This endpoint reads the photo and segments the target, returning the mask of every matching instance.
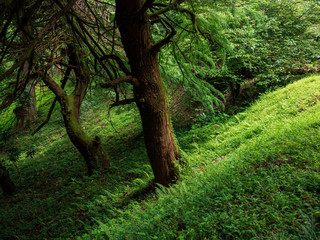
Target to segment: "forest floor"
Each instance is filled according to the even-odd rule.
[[[314,75],[262,96],[244,111],[232,116],[225,114],[216,114],[213,118],[201,114],[188,126],[175,126],[175,133],[184,157],[179,163],[181,180],[169,188],[158,187],[153,191],[145,191],[153,177],[144,146],[140,121],[136,108],[132,105],[108,111],[108,103],[102,94],[86,98],[82,110],[82,125],[90,135],[98,134],[111,158],[111,168],[106,172],[87,177],[86,168],[84,161],[69,140],[63,127],[63,122],[57,106],[49,124],[32,137],[29,130],[19,133],[12,144],[18,147],[20,153],[17,165],[19,172],[13,165],[11,175],[17,186],[17,193],[11,197],[0,196],[0,239],[219,239],[320,239],[320,75]],[[45,110],[38,120],[37,125],[45,118]]]

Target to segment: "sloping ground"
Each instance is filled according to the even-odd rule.
[[[140,136],[141,128],[136,109],[130,106],[112,111],[111,117],[108,117],[108,101],[103,93],[95,92],[95,98],[88,97],[83,105],[83,125],[90,135],[99,134],[105,147],[111,158],[111,167],[108,171],[88,177],[84,160],[70,141],[63,126],[63,122],[58,105],[49,123],[34,136],[31,136],[32,129],[17,133],[12,143],[16,146],[20,154],[17,163],[19,173],[13,165],[10,169],[11,176],[17,187],[17,192],[12,196],[5,198],[0,189],[0,239],[65,239],[88,232],[96,223],[96,219],[115,217],[117,208],[125,207],[131,194],[141,189],[152,177],[151,171],[144,147],[143,140]],[[39,119],[37,125],[42,122],[48,109],[42,109],[43,117]],[[26,155],[28,150],[34,150],[33,158]],[[0,154],[0,158],[6,156]]]
[[[158,190],[157,201],[132,204],[129,209],[120,213],[117,218],[103,221],[100,226],[78,239],[105,239],[108,235],[109,239],[320,239],[320,104],[320,76],[314,76],[301,80],[282,89],[265,95],[245,112],[237,115],[225,124],[212,124],[199,128],[192,129],[188,135],[179,139],[184,152],[184,159],[190,167],[189,171],[193,177],[167,189]]]

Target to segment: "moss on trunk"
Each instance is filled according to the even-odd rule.
[[[144,1],[138,0],[116,0],[116,18],[119,28],[123,45],[130,63],[132,76],[139,81],[134,87],[134,94],[141,116],[147,153],[154,173],[156,182],[166,186],[173,182],[177,176],[177,172],[175,171],[174,162],[180,155],[175,139],[170,118],[170,114],[167,108],[167,100],[165,87],[161,77],[158,61],[158,54],[151,50],[154,44],[152,37],[148,16],[145,12],[137,14],[141,8]]]

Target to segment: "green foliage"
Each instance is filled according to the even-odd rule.
[[[168,18],[175,22],[175,26],[179,33],[174,38],[173,43],[166,48],[162,49],[160,56],[160,63],[162,67],[162,74],[166,82],[171,85],[171,89],[175,87],[181,87],[193,97],[193,101],[200,103],[206,111],[213,112],[218,106],[223,105],[224,99],[223,94],[212,85],[207,82],[206,79],[215,75],[217,66],[215,55],[213,53],[212,48],[215,47],[215,50],[223,53],[231,50],[230,46],[221,31],[226,27],[225,20],[216,14],[214,6],[203,8],[199,8],[198,3],[188,2],[184,7],[190,11],[195,10],[197,15],[195,23],[191,20],[189,15],[175,12],[169,13]]]
[[[167,189],[159,187],[154,194],[145,191],[152,177],[151,171],[140,135],[141,131],[137,110],[132,105],[112,110],[112,117],[108,118],[108,111],[100,111],[108,106],[99,90],[94,90],[92,97],[87,96],[83,105],[83,126],[88,129],[89,134],[98,134],[111,156],[111,167],[107,173],[97,173],[91,177],[85,177],[86,166],[61,127],[63,123],[57,108],[53,115],[50,124],[46,126],[33,138],[25,132],[15,135],[15,144],[21,150],[17,164],[21,173],[21,182],[17,181],[19,173],[12,170],[12,178],[18,185],[17,193],[9,199],[0,198],[1,238],[40,239],[58,238],[99,239],[126,239],[190,239],[201,238],[224,239],[233,237],[242,238],[270,239],[275,238],[310,239],[319,237],[319,189],[320,183],[319,170],[319,119],[320,77],[314,76],[297,82],[287,87],[265,95],[259,101],[246,111],[234,116],[222,114],[207,115],[193,125],[191,129],[178,131],[177,135],[183,154],[180,169],[183,181]],[[34,151],[33,159],[28,156],[28,150]]]
[[[297,2],[287,1],[250,1],[239,4],[235,6],[236,11],[232,11],[233,17],[229,22],[231,28],[226,28],[225,33],[228,39],[233,45],[233,52],[227,56],[225,68],[219,76],[229,78],[235,74],[233,81],[240,82],[248,78],[259,78],[260,92],[272,86],[286,85],[289,75],[311,71],[311,64],[316,61],[319,57],[318,51],[319,43],[315,37],[311,35],[309,29],[319,24],[314,17],[319,15],[319,7],[313,1],[301,1]],[[315,67],[312,71],[318,71]]]
[[[171,11],[164,17],[180,30],[171,43],[160,52],[160,60],[162,73],[170,92],[181,86],[192,98],[190,105],[196,109],[191,128],[178,128],[177,135],[183,156],[178,167],[183,181],[168,189],[158,186],[154,195],[149,188],[152,174],[143,145],[141,124],[137,108],[132,105],[107,110],[111,103],[107,99],[116,95],[112,92],[106,97],[104,92],[94,88],[96,82],[92,82],[93,89],[83,102],[81,124],[89,135],[98,135],[111,158],[111,168],[106,172],[97,172],[91,177],[85,177],[86,167],[79,154],[67,137],[58,104],[49,123],[33,138],[28,131],[16,133],[10,142],[1,141],[0,164],[12,171],[12,176],[18,184],[18,193],[9,199],[0,198],[0,238],[9,239],[189,239],[319,239],[320,191],[319,100],[320,96],[319,77],[315,76],[305,79],[276,92],[267,94],[246,111],[233,116],[217,111],[225,100],[224,93],[232,88],[233,84],[240,84],[250,78],[258,78],[258,92],[287,83],[289,75],[318,68],[319,54],[319,4],[314,1],[209,1],[185,1],[182,7],[197,12],[196,22],[192,22],[188,14]],[[42,123],[53,99],[53,94],[43,89],[37,89],[40,117],[35,124]],[[2,132],[10,127],[10,118],[17,102],[0,114],[0,128]],[[155,24],[152,29],[157,43],[168,34],[168,29],[161,24]],[[89,67],[94,70],[95,78],[100,80],[101,70],[94,58],[88,57]],[[106,37],[101,33],[97,42],[103,42],[118,36],[116,31],[108,31]],[[129,88],[120,86],[121,99],[133,94]],[[120,56],[124,54],[117,41],[112,52]],[[74,89],[72,79],[66,87],[68,94]],[[0,85],[3,90],[12,79],[5,79]],[[111,10],[99,9],[100,13],[115,12],[112,6]],[[112,78],[122,74],[113,68]],[[110,60],[112,68],[118,67],[116,61]],[[7,91],[2,91],[0,101],[4,98]],[[106,0],[105,7],[115,2]],[[81,46],[84,52],[90,53],[86,47]],[[109,29],[113,25],[112,21],[107,23]],[[6,69],[1,64],[0,73]],[[99,19],[105,21],[103,14]]]
[[[85,239],[100,238],[107,236],[111,239],[227,239],[231,238],[246,239],[317,239],[320,235],[319,225],[320,201],[319,195],[320,183],[319,145],[320,125],[318,114],[320,107],[319,100],[320,92],[318,75],[302,80],[285,88],[266,95],[244,113],[237,115],[224,124],[214,123],[191,131],[186,138],[192,138],[195,134],[199,134],[200,141],[197,147],[185,151],[188,163],[194,169],[193,177],[167,189],[160,188],[157,192],[157,201],[134,205],[117,218],[100,223],[100,227],[92,231],[90,235],[81,236]]]
[[[4,171],[7,172],[11,170],[13,170],[14,166],[16,166],[17,162],[19,159],[21,152],[21,150],[17,145],[14,140],[14,133],[8,130],[0,134],[0,146],[1,150],[0,155],[0,171]]]
[[[108,172],[97,173],[91,177],[86,177],[86,166],[80,154],[72,145],[63,127],[63,122],[59,107],[56,108],[49,123],[45,126],[34,136],[29,135],[32,129],[14,134],[14,145],[1,141],[5,147],[18,149],[19,153],[16,164],[20,171],[21,176],[9,161],[8,165],[13,180],[17,186],[17,193],[12,197],[6,199],[0,195],[0,238],[38,239],[59,238],[67,239],[86,232],[99,221],[109,218],[117,217],[121,213],[121,208],[125,209],[132,200],[130,196],[144,187],[152,178],[152,172],[147,160],[143,142],[140,136],[141,130],[140,124],[136,109],[129,106],[112,110],[112,117],[109,116],[108,111],[100,111],[108,108],[109,103],[100,89],[94,89],[92,97],[88,94],[83,103],[82,113],[85,118],[81,120],[90,135],[98,134],[111,157],[112,165]],[[44,114],[48,111],[53,96],[47,92],[43,92],[38,102]],[[47,115],[43,114],[36,122],[41,123]],[[7,159],[9,155],[1,155]],[[139,200],[137,196],[133,201]],[[1,152],[5,149],[1,147]],[[10,152],[13,157],[14,152]]]
[[[165,16],[174,26],[178,32],[170,45],[162,49],[160,56],[162,74],[170,89],[183,88],[191,98],[190,109],[194,103],[206,113],[219,112],[224,104],[227,93],[231,91],[237,97],[236,89],[249,80],[253,81],[251,94],[244,95],[239,105],[246,105],[261,93],[274,88],[288,84],[292,79],[292,75],[314,72],[319,70],[318,61],[319,57],[318,50],[320,46],[318,41],[319,7],[314,1],[241,1],[233,2],[211,1],[186,1],[182,7],[196,13],[195,22],[191,21],[190,15],[177,12],[170,12]],[[153,25],[153,31],[156,41],[160,41],[168,31],[161,23]]]

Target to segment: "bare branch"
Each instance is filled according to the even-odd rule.
[[[51,105],[47,116],[44,122],[43,122],[38,126],[36,130],[34,130],[31,134],[31,136],[33,136],[40,130],[48,123],[50,119],[56,103],[57,102],[57,98],[55,98]]]
[[[81,21],[77,15],[76,17],[77,21],[82,31],[84,31],[84,32],[90,39],[94,44],[100,51],[103,55],[104,53],[104,52],[102,48],[100,46],[95,40],[94,38],[89,32],[86,28]],[[96,16],[95,18],[97,19]]]
[[[196,32],[198,33],[196,34],[199,34],[199,30],[197,25],[196,22],[196,15],[191,11],[187,9],[181,8],[177,8],[178,11],[182,13],[187,13],[190,17]]]
[[[12,103],[14,99],[14,95],[11,93],[9,94],[7,94],[2,102],[0,106],[0,110],[4,109],[10,106]]]
[[[57,100],[61,99],[63,95],[64,94],[65,94],[64,90],[60,87],[56,81],[51,78],[48,74],[42,74],[44,75],[43,78],[44,83],[48,86],[51,91],[52,89],[52,91],[58,99]]]
[[[142,6],[138,11],[137,13],[138,15],[144,13],[146,11],[152,6],[155,1],[156,0],[146,0],[144,4]]]
[[[176,33],[176,31],[172,24],[171,24],[167,21],[163,19],[164,22],[170,27],[171,31],[169,35],[159,42],[154,45],[151,49],[152,54],[157,54],[163,46],[169,43]]]
[[[59,61],[55,63],[58,64],[62,66],[74,69],[78,69],[79,67],[74,65],[68,64],[61,61]]]
[[[95,2],[107,5],[114,8],[117,7],[113,4],[107,3],[102,1],[96,0],[94,0]]]
[[[100,58],[100,60],[110,59],[115,60],[118,64],[118,65],[123,72],[127,75],[130,75],[130,72],[121,59],[121,58],[116,55],[112,55],[114,54],[110,55],[106,55]]]
[[[102,83],[99,85],[103,88],[107,88],[114,87],[121,83],[129,83],[135,85],[139,84],[138,83],[138,80],[135,78],[129,75],[130,76],[124,76],[116,79],[108,83]]]
[[[49,21],[49,22],[41,31],[37,36],[34,41],[33,40],[29,46],[28,46],[26,51],[18,61],[8,70],[3,74],[0,77],[0,82],[4,80],[4,79],[8,77],[19,67],[30,57],[34,49],[43,37],[48,31],[49,29],[53,27],[56,22],[66,13],[71,9],[77,0],[70,0],[66,6],[62,7],[60,11],[53,15]]]
[[[67,22],[70,24],[74,32],[79,36],[89,49],[92,54],[98,61],[102,67],[106,72],[110,79],[112,79],[113,78],[109,70],[105,65],[100,59],[100,58],[97,53],[86,38],[80,31],[69,17],[70,16],[66,15]],[[60,8],[62,7],[60,2],[56,0],[55,1]]]
[[[193,31],[189,30],[185,27],[182,26],[175,21],[168,17],[168,16],[164,14],[164,15],[168,21],[172,23],[174,25],[178,27],[184,31],[185,31],[189,33],[196,33]],[[189,26],[188,24],[187,26]]]
[[[57,98],[56,96],[54,100],[52,103],[48,113],[47,117],[44,122],[40,125],[39,126],[36,130],[33,131],[31,135],[33,136],[44,126],[48,123],[50,119],[56,103],[58,99]],[[71,72],[71,68],[67,68],[64,79],[62,80],[61,89],[64,89],[65,86],[69,77]]]
[[[126,105],[130,104],[136,101],[135,100],[134,98],[130,99],[127,99],[119,101],[118,101],[114,103],[110,106],[110,109],[117,106]]]
[[[185,1],[186,0],[174,0],[171,2],[172,3],[163,8],[149,15],[151,20],[158,17],[160,15],[165,13],[169,11],[178,8],[176,7]]]

